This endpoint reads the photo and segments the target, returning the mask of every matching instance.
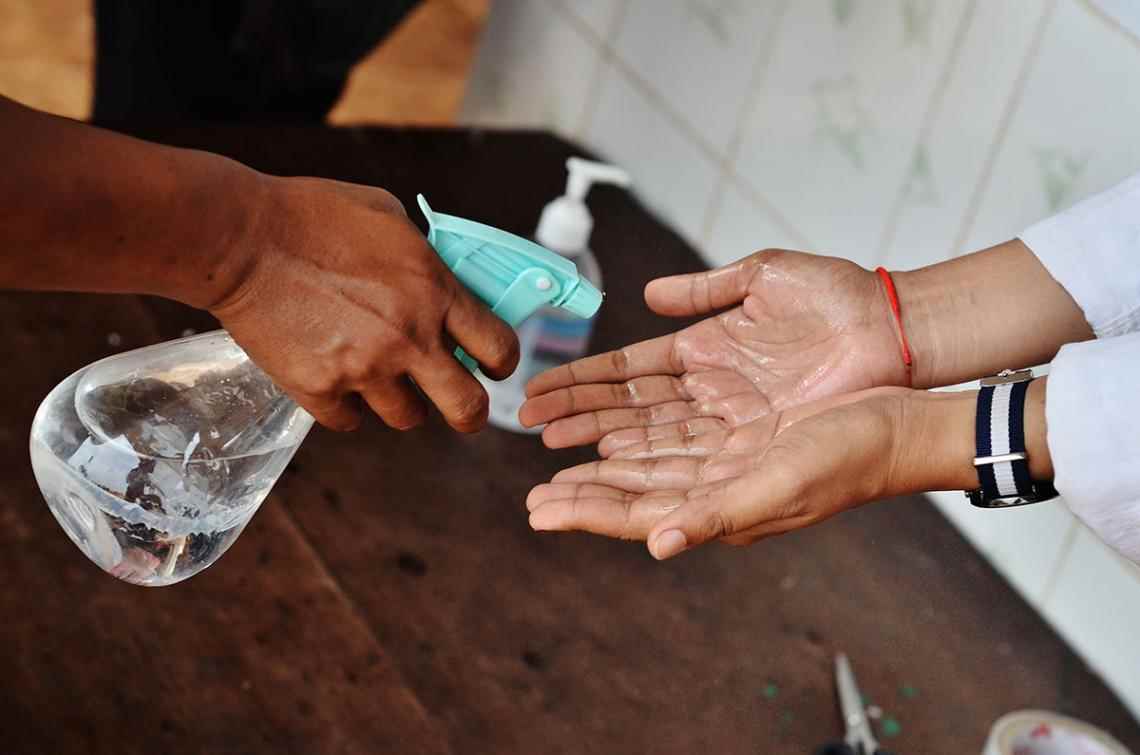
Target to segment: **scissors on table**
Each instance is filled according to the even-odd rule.
[[[835,662],[836,682],[840,707],[846,730],[844,740],[828,743],[816,751],[816,755],[891,755],[879,747],[859,689],[846,654],[837,654]]]

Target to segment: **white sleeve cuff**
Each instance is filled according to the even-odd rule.
[[[1140,330],[1140,173],[1109,190],[1088,199],[1059,214],[1031,226],[1019,236],[1081,308],[1088,322],[1098,337],[1107,337]]]
[[[1055,472],[1055,486],[1071,510],[1102,539],[1129,559],[1140,564],[1140,385],[1140,332],[1122,337],[1065,345],[1051,364],[1046,395],[1047,442]]]

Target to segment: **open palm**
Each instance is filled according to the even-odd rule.
[[[526,500],[533,528],[548,531],[580,530],[622,539],[645,540],[656,557],[665,558],[702,543],[717,540],[737,545],[813,524],[853,506],[878,498],[891,487],[890,476],[899,468],[901,404],[910,391],[898,388],[879,388],[813,402],[728,429],[716,429],[690,435],[674,424],[657,440],[632,444],[614,451],[608,458],[560,471],[550,483],[535,487]]]
[[[527,387],[529,398],[520,412],[520,420],[529,427],[549,422],[543,437],[549,447],[564,447],[600,441],[603,453],[612,452],[617,446],[649,439],[678,427],[689,435],[740,425],[809,401],[876,386],[903,385],[908,381],[886,299],[875,274],[847,260],[789,251],[765,250],[718,270],[655,280],[646,287],[645,298],[651,309],[662,315],[689,316],[726,310],[675,333],[565,365],[536,377]]]

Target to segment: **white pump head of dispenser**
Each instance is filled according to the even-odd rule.
[[[586,195],[593,183],[609,183],[625,187],[630,185],[630,176],[620,168],[575,157],[567,159],[568,180],[565,194],[547,204],[541,214],[535,237],[539,244],[565,256],[572,257],[584,251],[588,246],[593,226],[593,219],[585,202]]]

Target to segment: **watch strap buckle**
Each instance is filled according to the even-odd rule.
[[[1027,369],[1016,370],[1006,369],[996,375],[983,378],[980,381],[981,387],[990,387],[1030,381],[1034,379],[1033,370]]]

